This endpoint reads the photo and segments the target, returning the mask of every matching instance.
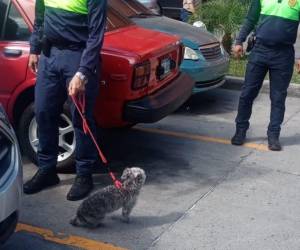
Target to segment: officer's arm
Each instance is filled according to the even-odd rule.
[[[41,41],[43,36],[44,16],[45,9],[44,0],[36,0],[35,9],[35,19],[34,23],[33,30],[30,40],[30,53],[33,54],[39,55],[41,52]]]
[[[238,45],[242,45],[243,41],[244,43],[246,39],[250,33],[255,27],[258,22],[260,16],[261,8],[260,0],[252,0],[249,11],[238,36],[236,40],[236,44]]]
[[[106,18],[107,0],[88,0],[88,15],[89,37],[86,44],[86,48],[83,53],[82,56],[79,69],[78,71],[82,73],[88,77],[92,73],[94,73],[96,69],[99,62],[99,56],[103,41],[106,25]]]

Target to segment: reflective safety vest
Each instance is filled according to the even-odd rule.
[[[270,16],[274,16],[295,21],[299,21],[300,5],[300,0],[260,0],[261,6],[261,15]]]
[[[44,0],[44,3],[46,7],[49,7],[63,10],[71,12],[78,14],[88,14],[87,1],[88,0]],[[93,0],[96,1],[102,1],[100,0]]]

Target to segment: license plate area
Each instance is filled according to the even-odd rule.
[[[165,78],[171,73],[174,68],[174,61],[169,57],[161,59],[159,66],[157,68],[156,75],[158,80],[161,80]]]
[[[164,74],[166,75],[170,73],[171,69],[171,59],[169,58],[165,58],[167,59],[164,59],[161,61],[161,65],[164,70]]]

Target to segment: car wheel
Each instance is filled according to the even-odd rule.
[[[58,162],[57,167],[58,171],[67,171],[74,170],[75,148],[76,146],[74,130],[71,119],[71,115],[69,109],[65,104],[63,112],[60,117],[59,128],[59,149]],[[21,147],[23,151],[29,158],[33,162],[37,165],[37,152],[39,140],[38,137],[38,128],[34,112],[34,105],[32,102],[25,110],[22,115],[19,124],[18,131],[20,142]]]
[[[14,212],[13,214],[9,216],[6,220],[0,223],[0,247],[5,243],[14,232],[16,228],[18,220],[18,216],[17,212]]]

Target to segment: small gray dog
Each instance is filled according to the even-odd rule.
[[[76,217],[71,220],[70,223],[75,226],[94,228],[100,226],[102,221],[107,213],[110,213],[119,209],[122,208],[122,214],[124,221],[129,222],[129,216],[132,210],[136,203],[139,194],[141,189],[145,182],[146,178],[145,172],[140,168],[134,167],[132,168],[126,168],[121,176],[122,188],[118,189],[112,185],[106,187],[92,195],[82,202],[77,211]]]

